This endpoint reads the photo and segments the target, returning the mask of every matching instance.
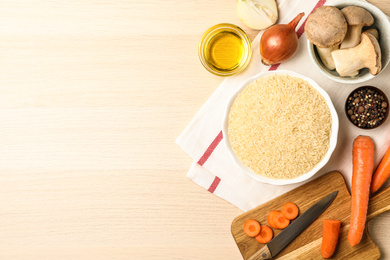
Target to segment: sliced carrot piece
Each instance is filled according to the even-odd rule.
[[[246,234],[250,237],[255,237],[259,234],[261,230],[261,226],[259,222],[253,219],[248,219],[244,224],[243,231],[244,229],[245,234]]]
[[[284,217],[284,215],[280,212],[277,214],[276,214],[274,219],[273,220],[275,224],[275,226],[279,229],[283,229],[287,227],[291,221]]]
[[[299,210],[297,206],[297,205],[292,202],[287,202],[289,203],[284,204],[281,211],[284,216],[289,220],[293,220],[294,219],[298,216]]]
[[[337,220],[325,219],[324,218],[323,225],[323,234],[321,248],[321,253],[324,259],[325,258],[330,258],[334,254],[338,241],[339,234],[341,222]]]
[[[273,237],[273,233],[272,229],[268,226],[266,225],[262,225],[261,227],[261,231],[256,237],[257,242],[262,243],[268,243]]]
[[[276,216],[276,215],[280,213],[280,211],[276,210],[272,210],[269,214],[267,218],[267,221],[270,226],[274,228],[277,228],[275,223],[274,220]]]

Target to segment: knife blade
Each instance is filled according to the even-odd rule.
[[[252,255],[248,260],[253,260],[270,259],[274,257],[281,251],[294,239],[314,221],[333,201],[339,191],[335,191],[328,195],[323,198],[317,202],[307,210],[287,227],[279,234],[263,247]]]

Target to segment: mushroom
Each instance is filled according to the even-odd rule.
[[[339,45],[338,45],[327,48],[321,48],[317,46],[317,52],[323,64],[330,70],[334,70],[335,68],[335,64],[333,60],[333,58],[331,54],[332,51],[339,49]]]
[[[347,76],[354,76],[358,75],[360,69],[364,68],[368,68],[370,73],[373,75],[375,75],[379,73],[381,69],[381,52],[379,44],[376,38],[371,34],[364,31],[361,35],[361,40],[360,44],[352,48],[336,50],[331,53],[336,66],[336,70],[340,76],[344,77]]]
[[[378,41],[379,39],[379,33],[377,29],[371,28],[372,29],[367,29],[365,32],[369,33],[374,36]]]
[[[345,18],[342,12],[338,8],[331,6],[323,6],[318,8],[314,11],[308,17],[305,25],[305,29],[306,35],[308,40],[316,46],[319,55],[321,60],[326,67],[331,70],[335,69],[335,65],[332,57],[331,52],[339,47],[340,43],[344,40],[345,34],[346,36],[348,26]]]
[[[365,9],[361,7],[353,6],[349,6],[341,9],[342,14],[343,13],[348,24],[348,30],[344,40],[340,45],[340,49],[349,48],[354,47],[358,45],[360,41],[362,28],[365,26],[370,26],[374,23],[374,19],[370,13]]]

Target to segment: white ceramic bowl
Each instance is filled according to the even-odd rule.
[[[381,49],[382,72],[388,64],[390,60],[390,23],[387,17],[380,9],[373,5],[365,1],[359,0],[340,0],[335,2],[332,5],[340,9],[347,6],[358,6],[364,8],[371,13],[375,20],[373,25],[368,28],[376,28],[379,32],[379,42]],[[364,82],[378,76],[381,72],[375,76],[369,73],[368,69],[362,69],[357,76],[351,77],[340,77],[336,70],[330,70],[325,67],[322,63],[318,55],[314,45],[308,40],[308,51],[311,59],[314,64],[324,75],[333,80],[337,82],[351,84]],[[365,27],[363,30],[367,29]]]
[[[329,96],[316,82],[311,79],[294,72],[285,70],[281,70],[279,71],[270,71],[261,73],[254,76],[245,81],[236,91],[229,101],[225,111],[222,130],[224,138],[223,138],[229,154],[231,158],[243,171],[256,180],[265,183],[276,185],[285,185],[304,181],[310,178],[322,168],[328,161],[336,146],[339,126],[339,122],[337,113]],[[274,179],[265,177],[255,173],[249,168],[242,163],[235,153],[229,141],[228,128],[228,120],[231,107],[239,93],[247,86],[254,81],[258,79],[273,74],[277,74],[288,75],[300,78],[307,81],[313,87],[319,91],[319,92],[325,99],[330,111],[332,119],[332,130],[329,148],[323,159],[310,171],[294,179]]]

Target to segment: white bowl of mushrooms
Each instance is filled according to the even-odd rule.
[[[386,15],[377,7],[365,1],[359,0],[344,0],[335,2],[333,6],[324,6],[316,9],[308,18],[305,25],[305,31],[308,41],[308,51],[313,62],[320,70],[325,75],[332,80],[343,83],[358,83],[366,81],[378,75],[388,65],[390,58],[390,23]]]

